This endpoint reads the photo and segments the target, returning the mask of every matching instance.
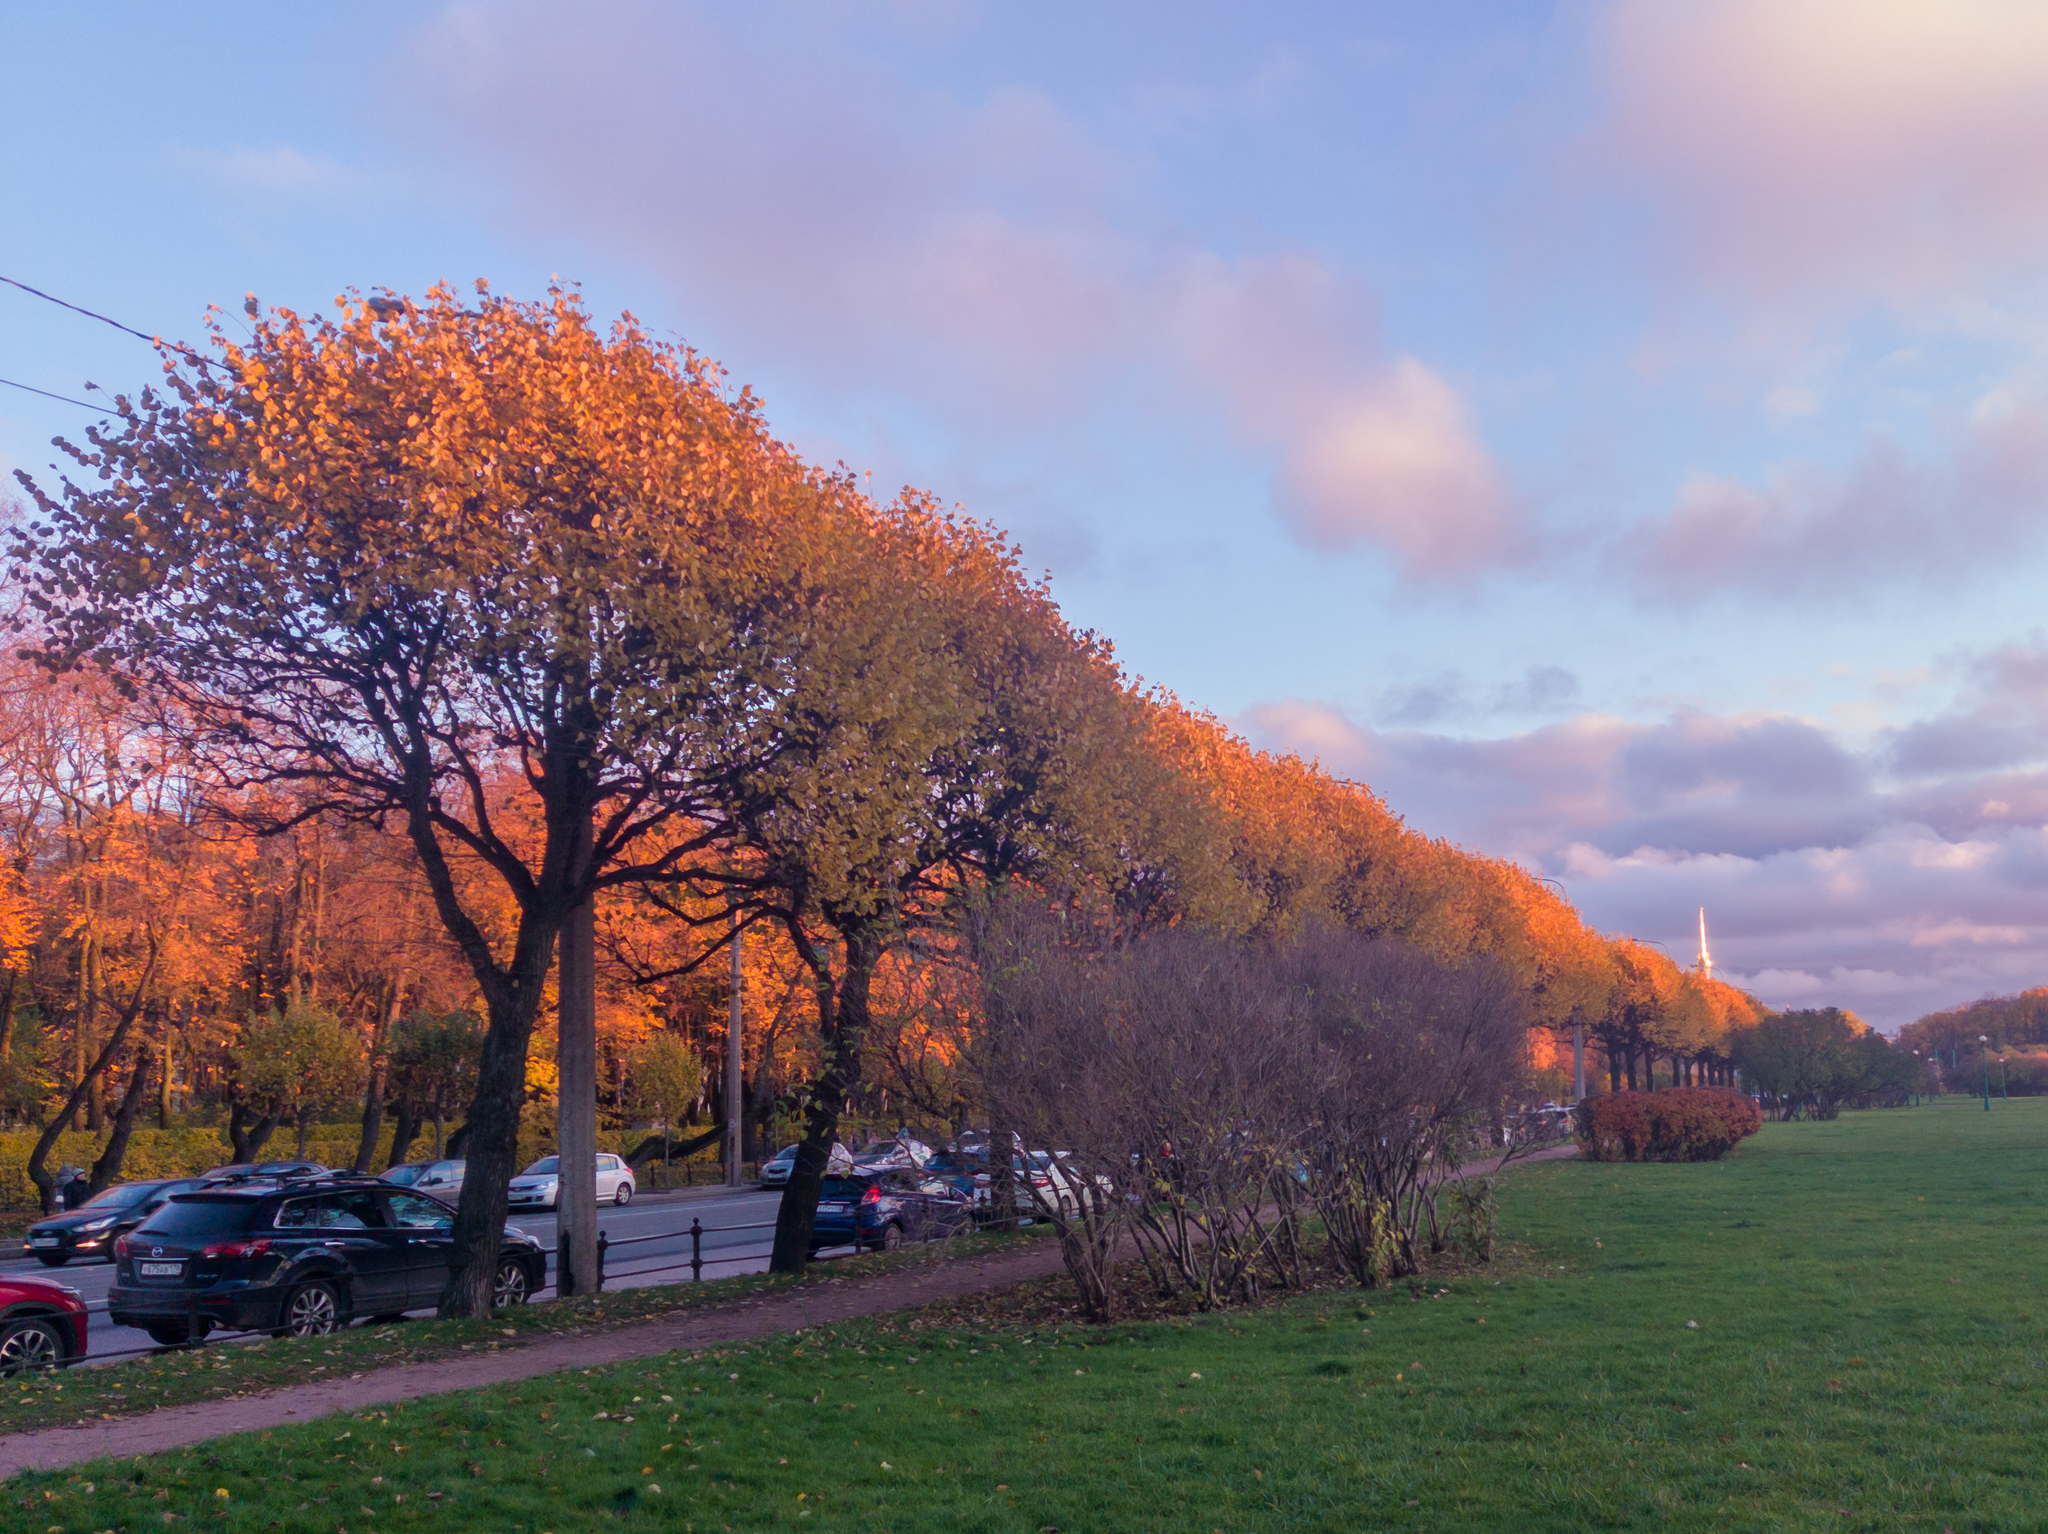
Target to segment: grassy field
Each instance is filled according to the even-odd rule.
[[[707,1355],[677,1356],[219,1442],[180,1454],[10,1482],[0,1494],[0,1525],[38,1530],[162,1529],[165,1512],[222,1530],[735,1530],[1139,1530],[2030,1529],[2048,1526],[2048,1498],[2037,1491],[2048,1384],[2047,1101],[2013,1101],[1989,1115],[1967,1102],[1847,1116],[1835,1124],[1769,1126],[1727,1163],[1691,1166],[1537,1165],[1509,1178],[1501,1223],[1521,1251],[1499,1272],[1414,1292],[1324,1293],[1258,1312],[1086,1332],[875,1323]]]

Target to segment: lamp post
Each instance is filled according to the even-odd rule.
[[[1913,1079],[1913,1089],[1911,1093],[1912,1105],[1917,1106],[1919,1094],[1917,1090],[1922,1081],[1921,1062],[1921,1052],[1915,1048],[1912,1053],[1916,1061],[1916,1068]]]
[[[1988,1068],[1988,1036],[1980,1034],[1980,1044],[1983,1055],[1983,1083],[1984,1107],[1986,1112],[1991,1112],[1991,1099],[1989,1087]]]
[[[2000,1097],[2002,1101],[2009,1101],[2009,1096],[2007,1084],[2007,1057],[2002,1055],[2000,1060],[2001,1072]]]

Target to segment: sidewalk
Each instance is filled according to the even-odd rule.
[[[197,1403],[94,1423],[36,1430],[0,1439],[0,1481],[24,1469],[53,1469],[104,1456],[129,1457],[180,1448],[208,1439],[409,1399],[495,1385],[575,1368],[587,1368],[870,1316],[1013,1285],[1062,1270],[1058,1243],[1047,1241],[1028,1251],[942,1263],[751,1299],[656,1322],[547,1338],[518,1348],[390,1368],[250,1397]],[[1564,1146],[1516,1157],[1513,1165],[1576,1156],[1576,1146]],[[1498,1168],[1498,1159],[1467,1165],[1466,1171],[1484,1173]]]

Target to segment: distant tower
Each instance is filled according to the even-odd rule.
[[[1711,979],[1713,966],[1708,940],[1704,911],[1702,906],[1699,910],[1699,950],[1696,962],[1697,971],[1705,978]]]

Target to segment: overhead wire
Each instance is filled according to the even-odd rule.
[[[159,336],[148,334],[105,315],[62,299],[11,277],[0,274],[0,282],[71,311],[96,320],[157,347],[170,350],[203,367],[220,367],[224,365],[217,359],[207,357],[178,343],[165,341]]]
[[[58,394],[6,378],[0,376],[0,384],[51,399],[107,414],[116,413],[111,407],[97,405]]]

